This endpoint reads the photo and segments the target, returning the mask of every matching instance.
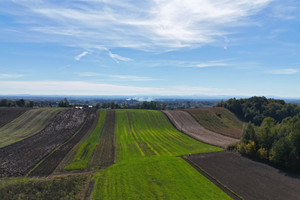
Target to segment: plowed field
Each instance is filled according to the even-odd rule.
[[[229,188],[242,197],[247,200],[300,200],[300,175],[287,174],[268,165],[250,160],[238,154],[230,152],[217,152],[211,153],[193,155],[186,157],[218,181]]]
[[[55,169],[57,166],[64,158],[67,154],[81,139],[89,129],[94,122],[96,118],[96,110],[92,109],[88,114],[87,120],[86,121],[79,131],[65,143],[63,144],[57,149],[53,152],[40,164],[28,175],[32,176],[47,176],[51,174]]]
[[[24,175],[42,159],[56,148],[64,143],[77,132],[84,122],[87,115],[87,111],[85,110],[66,109],[57,114],[54,119],[52,119],[45,129],[31,137],[25,139],[13,144],[0,149],[0,176],[17,176]]]
[[[194,138],[205,143],[213,145],[220,147],[225,148],[230,144],[240,141],[236,139],[229,137],[210,131],[206,129],[202,126],[188,113],[184,111],[176,110],[169,110],[167,111],[163,111],[168,117],[175,126],[177,129]]]

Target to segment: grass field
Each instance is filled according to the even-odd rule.
[[[67,170],[81,170],[86,169],[93,154],[94,150],[99,142],[100,135],[103,128],[106,115],[106,110],[101,110],[99,116],[98,120],[97,125],[91,134],[87,139],[86,141],[81,144],[71,163],[67,166],[64,168]]]
[[[31,136],[41,131],[55,116],[61,109],[57,108],[41,108],[39,109],[32,109],[26,112],[19,117],[7,124],[1,128],[0,129],[0,148],[14,143],[23,139]]]
[[[117,149],[117,161],[121,161],[138,157],[166,155],[173,156],[186,155],[190,153],[197,153],[217,151],[222,149],[202,143],[182,133],[175,129],[164,114],[158,111],[147,110],[117,110],[116,138],[117,137],[116,143]]]
[[[225,108],[217,107],[210,107],[210,108],[188,109],[184,110],[190,113],[203,127],[214,132],[239,139],[241,138],[242,133],[245,123],[240,120],[231,112]]]
[[[95,185],[90,199],[229,199],[231,198],[216,186],[200,174],[186,162],[177,156],[192,153],[197,153],[219,151],[223,149],[205,144],[191,138],[175,129],[170,123],[165,115],[159,111],[141,110],[117,110],[116,136],[117,156],[117,163],[95,174],[93,178]]]
[[[134,200],[147,199],[170,199],[174,200],[193,199],[198,199],[213,200],[220,199],[225,200],[231,198],[187,163],[182,159],[178,157],[164,156],[160,156],[156,157],[153,157],[134,159],[129,162],[125,161],[120,162],[100,172],[95,175],[96,182],[95,183],[97,190],[95,190],[90,199],[100,199],[107,200],[126,199]]]
[[[55,178],[48,179],[44,178],[25,178],[21,177],[15,178],[0,178],[0,199],[7,200],[19,199],[42,200],[58,200],[56,199],[72,200],[81,199],[83,195],[82,193],[84,189],[87,178],[86,176],[76,175],[78,176],[71,176]]]

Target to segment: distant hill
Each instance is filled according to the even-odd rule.
[[[199,122],[197,123],[199,123],[207,129],[212,131],[218,133],[235,138],[240,139],[242,134],[243,128],[245,123],[244,123],[240,120],[231,112],[228,109],[220,107],[209,107],[209,108],[187,109],[184,110],[188,112]]]

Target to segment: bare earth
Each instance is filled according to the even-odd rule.
[[[228,187],[246,200],[300,200],[300,175],[293,174],[289,174],[263,163],[253,161],[247,158],[243,157],[237,153],[223,151],[219,152],[192,155],[187,157],[187,159],[192,161],[197,166],[201,168],[200,173],[202,169],[212,177]]]
[[[178,110],[166,110],[168,111],[163,111],[168,117],[173,124],[177,129],[194,138],[202,142],[216,146],[220,147],[225,148],[230,144],[240,141],[236,139],[219,134],[206,129],[202,126],[188,113],[184,111]]]

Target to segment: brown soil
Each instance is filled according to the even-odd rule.
[[[18,117],[30,109],[31,108],[10,108],[2,107],[4,108],[0,108],[0,128],[6,124],[10,122]]]
[[[89,113],[86,121],[77,134],[72,137],[65,143],[62,145],[49,156],[35,169],[28,175],[32,176],[49,176],[55,169],[68,153],[82,138],[89,130],[91,126],[94,122],[95,119],[96,121],[96,109],[92,109]]]
[[[106,118],[105,121],[99,140],[99,142],[94,151],[93,155],[89,164],[88,169],[103,168],[107,167],[115,163],[115,153],[116,155],[115,148],[115,132],[116,118],[115,111],[113,110],[108,110],[106,114]]]
[[[202,126],[188,113],[184,111],[178,110],[166,110],[168,111],[163,111],[167,116],[175,127],[180,131],[202,142],[216,146],[224,148],[226,148],[228,145],[239,141],[240,140],[236,139],[219,134],[206,129]]]
[[[45,129],[33,136],[8,146],[0,149],[0,176],[21,176],[25,174],[33,167],[42,159],[55,149],[64,143],[81,127],[84,122],[87,115],[87,110],[65,109],[57,114],[54,119],[52,119]]]
[[[300,176],[295,174],[289,174],[265,164],[253,161],[236,153],[223,151],[223,152],[208,153],[192,155],[186,157],[192,162],[200,168],[201,168],[200,173],[203,170],[212,177],[223,185],[229,188],[240,196],[247,200],[256,200],[260,199],[267,200],[300,200]]]

